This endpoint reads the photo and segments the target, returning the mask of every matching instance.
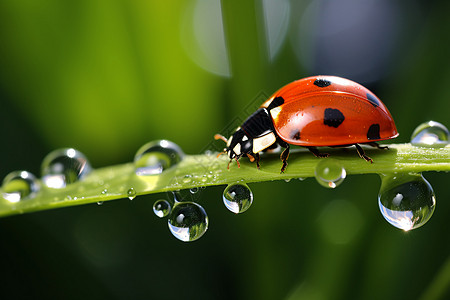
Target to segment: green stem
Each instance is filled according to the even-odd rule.
[[[41,183],[41,189],[35,198],[21,201],[17,203],[11,203],[0,197],[0,216],[4,216],[36,211],[124,198],[129,197],[128,192],[131,187],[138,195],[149,194],[198,187],[230,184],[242,180],[248,183],[299,178],[314,177],[315,167],[319,160],[304,149],[293,150],[288,160],[289,164],[285,173],[280,174],[281,162],[278,154],[266,154],[261,156],[261,169],[257,170],[255,164],[250,162],[246,159],[240,159],[240,169],[234,161],[227,170],[228,158],[224,155],[217,158],[215,154],[209,155],[187,155],[182,162],[159,175],[147,176],[136,176],[132,163],[96,169],[81,181],[72,184],[62,189],[54,189],[48,188]],[[450,171],[450,146],[438,149],[414,147],[409,144],[392,144],[389,151],[367,148],[365,153],[373,159],[373,165],[358,157],[355,149],[328,149],[331,157],[340,161],[348,174],[391,173],[398,172],[407,173],[411,172],[418,173],[428,171]]]

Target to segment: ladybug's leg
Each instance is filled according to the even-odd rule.
[[[319,158],[324,158],[329,157],[329,153],[320,153],[318,149],[315,147],[307,147],[310,152],[315,156]]]
[[[260,159],[259,153],[254,154],[254,155],[248,153],[245,155],[247,155],[251,163],[252,162],[256,161],[257,168],[260,169],[259,159]]]
[[[258,171],[260,169],[260,165],[259,163],[260,157],[259,153],[255,153],[255,157],[254,155],[256,162],[257,167]]]
[[[289,156],[289,152],[290,148],[289,144],[286,144],[286,149],[281,153],[280,158],[282,161],[283,163],[280,174],[281,173],[285,173],[284,172],[287,166],[288,165],[287,160]]]
[[[370,157],[366,155],[364,151],[361,147],[360,145],[356,144],[355,145],[355,146],[357,150],[359,156],[364,159],[368,162],[373,163],[373,161]]]
[[[389,147],[387,146],[381,146],[377,143],[375,142],[371,142],[367,143],[367,144],[373,147],[375,147],[379,149],[389,150]]]

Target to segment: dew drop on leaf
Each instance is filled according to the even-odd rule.
[[[162,173],[165,170],[179,163],[183,158],[184,154],[180,147],[174,143],[170,141],[166,140],[156,140],[148,143],[142,146],[137,152],[135,156],[134,161],[135,166],[137,175],[153,175]]]
[[[223,201],[228,210],[236,214],[245,212],[251,205],[253,201],[253,194],[249,187],[244,183],[237,183],[235,184],[231,184],[226,187],[223,193]]]
[[[130,188],[127,192],[127,195],[130,200],[133,200],[136,196],[136,192],[134,188]]]
[[[192,202],[181,202],[175,204],[169,217],[168,221],[168,225],[171,232],[176,238],[182,241],[187,242],[194,241],[200,238],[207,231],[208,225],[208,217],[204,209],[199,204]]]
[[[435,194],[429,182],[425,180],[422,174],[391,174],[389,175],[381,175],[382,182],[378,198],[379,207],[384,218],[392,225],[405,231],[417,228],[425,224],[431,217],[434,211],[436,203]]]
[[[7,200],[12,203],[16,203],[20,201],[33,198],[38,192],[40,187],[35,176],[31,173],[26,171],[15,171],[10,173],[4,178],[2,186],[3,193],[3,197]]]
[[[167,200],[162,199],[155,201],[155,202],[153,206],[153,211],[155,215],[161,218],[165,217],[169,214],[171,210],[171,206],[169,202]]]
[[[63,188],[67,185],[78,181],[91,172],[92,168],[84,154],[77,150],[72,148],[56,149],[48,154],[44,159],[41,166],[42,180],[47,187],[54,188]]]
[[[343,182],[346,177],[346,172],[339,160],[327,158],[325,159],[321,159],[317,164],[315,168],[315,177],[318,183],[325,187],[330,188],[335,188]]]
[[[442,124],[438,122],[432,121],[428,121],[418,126],[414,131],[411,137],[411,143],[413,146],[431,148],[440,148],[444,147],[449,144],[450,135],[448,129]]]

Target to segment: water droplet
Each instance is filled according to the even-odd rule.
[[[434,211],[436,202],[434,192],[430,184],[425,180],[421,174],[402,174],[398,175],[381,175],[382,182],[378,199],[379,207],[383,216],[389,223],[398,228],[406,231],[417,228],[425,224],[431,217]]]
[[[416,128],[413,133],[411,137],[411,144],[415,146],[421,147],[434,148],[440,148],[444,147],[449,144],[450,135],[448,129],[442,124],[438,122],[432,121],[427,122],[423,123]]]
[[[155,214],[157,216],[161,218],[165,217],[169,214],[171,210],[171,206],[169,202],[165,200],[161,199],[156,201],[155,202],[153,206],[153,211]]]
[[[191,182],[192,178],[192,175],[186,174],[188,175],[185,175],[183,179],[182,178],[183,183],[187,183]]]
[[[318,183],[325,187],[330,188],[335,188],[343,182],[346,177],[346,172],[339,160],[327,158],[319,161],[315,169],[315,177]]]
[[[100,206],[103,205],[104,201],[98,201],[97,204],[98,205]]]
[[[177,164],[181,161],[184,156],[183,152],[179,146],[172,142],[167,140],[156,140],[148,143],[141,147],[137,152],[134,159],[134,163],[136,168],[136,175],[152,175],[159,174],[165,170]]]
[[[102,195],[106,195],[108,191],[109,190],[105,189],[101,192]]]
[[[199,188],[197,187],[192,188],[190,189],[190,193],[193,194],[197,193],[199,190]]]
[[[290,178],[283,180],[287,183],[289,183],[291,180],[291,178]]]
[[[175,204],[169,217],[168,221],[168,225],[171,232],[174,236],[180,240],[185,242],[197,240],[199,238],[205,233],[208,227],[208,219],[207,215],[205,211],[201,206],[196,203],[192,202],[181,202]]]
[[[134,188],[130,188],[127,192],[127,195],[130,200],[133,200],[136,196],[136,192]]]
[[[32,173],[25,171],[15,171],[10,173],[4,178],[2,187],[3,191],[3,197],[7,200],[12,203],[16,203],[22,200],[33,198],[39,190],[39,185],[36,178]]]
[[[231,212],[236,213],[242,213],[246,211],[251,205],[253,200],[253,194],[249,187],[244,183],[239,183],[237,184],[231,184],[227,186],[223,193],[223,201],[225,205]]]
[[[67,185],[78,181],[88,174],[92,169],[90,164],[86,157],[80,152],[72,148],[67,148],[63,149],[58,149],[48,154],[44,159],[41,167],[42,173],[42,180],[44,184],[51,188],[63,188]]]

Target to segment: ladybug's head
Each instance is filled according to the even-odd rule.
[[[252,146],[253,148],[252,140],[245,134],[243,130],[239,127],[235,132],[228,140],[222,136],[217,134],[215,135],[215,139],[220,139],[226,142],[226,148],[224,148],[224,153],[226,153],[231,160],[233,159],[238,160],[241,156],[252,153]]]

